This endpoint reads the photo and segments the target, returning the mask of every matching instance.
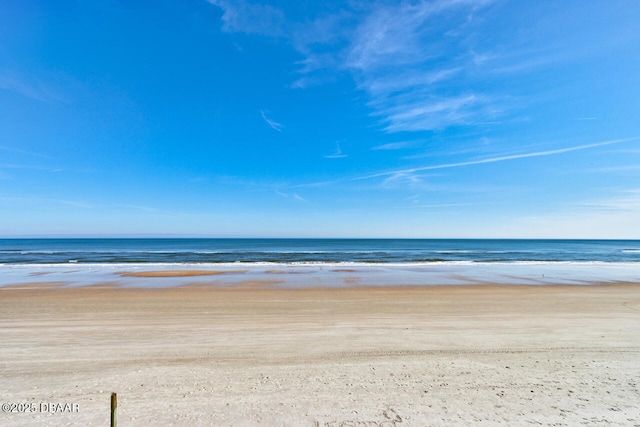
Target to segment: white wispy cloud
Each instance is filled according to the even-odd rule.
[[[490,97],[470,86],[452,94],[450,88],[442,89],[439,85],[464,76],[470,66],[478,63],[479,54],[471,52],[465,44],[468,36],[464,29],[473,19],[473,14],[495,0],[442,0],[411,2],[374,2],[367,4],[347,4],[340,10],[297,21],[288,20],[283,12],[275,7],[246,1],[208,0],[222,9],[223,30],[285,39],[305,58],[298,62],[300,76],[291,84],[292,88],[303,88],[330,80],[327,76],[339,72],[347,72],[353,75],[359,89],[367,93],[372,111],[385,125],[385,130],[389,132],[438,129],[483,118],[498,110],[487,107],[492,103]]]
[[[26,194],[18,195],[6,195],[0,194],[0,206],[4,205],[13,209],[17,207],[35,209],[40,210],[44,208],[48,209],[53,208],[59,209],[64,208],[75,208],[84,210],[105,211],[115,211],[131,213],[141,213],[157,215],[177,215],[181,213],[149,206],[130,204],[121,204],[95,203],[90,201],[45,197],[47,196]]]
[[[275,189],[275,193],[279,196],[288,199],[292,199],[303,202],[309,202],[304,198],[296,193],[285,193]]]
[[[592,168],[586,171],[588,172],[601,173],[617,173],[624,172],[622,173],[629,172],[640,172],[640,163],[636,164],[605,167]]]
[[[374,115],[382,116],[384,121],[388,123],[384,130],[391,132],[402,131],[413,131],[442,129],[452,125],[468,124],[472,120],[478,118],[478,112],[482,107],[482,98],[473,94],[441,98],[426,94],[418,94],[412,93],[408,96],[404,95],[397,98],[413,98],[411,99],[397,100],[390,103],[385,102],[371,103],[375,106],[380,106]]]
[[[592,148],[640,140],[640,137],[629,138],[612,140],[557,149],[552,150],[540,151],[511,155],[497,156],[489,158],[459,162],[434,165],[391,171],[377,173],[354,178],[351,180],[358,180],[369,179],[388,176],[395,176],[403,174],[409,174],[421,171],[442,169],[463,167],[467,166],[492,163],[501,162],[519,159],[537,157],[556,155],[574,151],[584,150]]]
[[[494,156],[486,158],[449,163],[442,163],[433,165],[418,167],[385,171],[347,178],[348,177],[324,181],[303,183],[286,186],[289,188],[299,188],[322,187],[378,178],[384,178],[382,181],[383,187],[397,187],[399,183],[416,185],[421,183],[423,178],[428,176],[418,173],[425,171],[458,168],[476,165],[510,161],[519,159],[540,157],[557,155],[565,153],[618,144],[640,140],[640,136],[636,137],[604,141],[550,150],[535,151],[524,153]],[[504,190],[504,188],[486,188],[481,191],[488,191],[495,192]],[[467,183],[459,189],[466,191],[471,188]],[[445,191],[454,191],[452,187],[447,187]],[[435,187],[430,186],[424,187],[432,191]]]
[[[139,205],[124,204],[122,205],[118,205],[114,206],[114,207],[143,212],[148,213],[161,213],[161,210],[160,210],[156,208],[147,206]]]
[[[499,77],[505,77],[509,75],[526,73],[538,69],[556,64],[567,60],[567,54],[557,47],[533,48],[527,48],[519,46],[510,46],[510,49],[504,49],[498,52],[487,54],[483,59],[482,65],[488,74],[493,74]]]
[[[268,118],[263,110],[260,111],[261,116],[266,123],[273,129],[279,132],[282,132],[283,125],[275,121]]]
[[[276,37],[285,36],[287,32],[287,22],[282,11],[272,6],[252,3],[240,0],[228,1],[230,0],[207,0],[212,4],[222,9],[223,11],[222,19],[223,23],[223,30],[231,32],[240,32],[248,34],[255,34],[272,36]]]
[[[576,206],[577,209],[582,209],[591,211],[595,210],[602,211],[612,211],[635,212],[640,213],[640,189],[632,188],[633,189],[619,190],[615,196],[609,198],[584,202]],[[637,219],[640,221],[640,214]]]
[[[31,78],[25,73],[5,69],[0,71],[0,89],[13,92],[34,100],[48,103],[59,102],[64,100],[59,90],[56,89],[54,84],[46,82],[40,79]]]
[[[423,184],[423,175],[418,174],[409,172],[397,172],[399,173],[392,174],[384,179],[382,183],[382,187],[414,187]]]
[[[442,130],[454,126],[483,126],[514,114],[527,104],[527,87],[519,82],[518,76],[569,61],[585,54],[573,53],[581,48],[574,39],[567,44],[533,28],[529,31],[516,32],[508,26],[496,28],[513,7],[499,0],[441,0],[346,2],[338,8],[326,8],[315,14],[286,14],[276,6],[247,0],[208,0],[223,10],[223,30],[279,38],[290,44],[304,58],[298,61],[298,76],[291,84],[291,88],[303,88],[328,82],[345,72],[352,77],[357,88],[365,94],[372,116],[378,119],[382,129],[388,133]],[[512,90],[495,83],[513,77]],[[548,24],[539,22],[540,28],[549,29]],[[567,34],[559,29],[557,33],[561,37]]]
[[[625,149],[620,149],[610,150],[607,152],[612,153],[633,154],[640,154],[640,148],[629,148]]]
[[[82,201],[62,199],[28,195],[0,195],[0,203],[10,207],[14,207],[17,205],[40,206],[45,206],[49,207],[54,206],[67,206],[85,209],[91,209],[95,208],[95,205]]]
[[[595,199],[571,204],[545,215],[534,215],[521,218],[515,223],[515,229],[507,232],[518,232],[522,235],[522,230],[528,230],[527,237],[541,238],[539,237],[561,236],[565,238],[574,238],[636,239],[640,237],[640,189],[635,188],[625,190],[611,191],[614,195],[608,198]]]
[[[16,164],[0,163],[0,168],[11,169],[16,169],[44,171],[54,173],[62,172],[64,169],[54,167],[38,165],[26,164]]]
[[[347,157],[347,155],[342,153],[341,147],[340,147],[339,143],[336,143],[336,149],[334,153],[330,155],[325,155],[324,158],[332,159],[343,158]]]
[[[463,71],[463,67],[456,67],[458,68],[444,69],[425,73],[423,70],[411,69],[406,70],[400,69],[394,79],[389,78],[387,75],[373,76],[367,84],[366,90],[374,96],[388,96],[395,93],[404,92],[408,90],[418,90],[428,88],[435,84],[455,77],[455,75]]]
[[[420,141],[410,140],[408,141],[401,141],[389,143],[378,145],[373,147],[372,150],[398,150],[408,148],[412,148],[418,146],[420,143]]]
[[[0,146],[0,150],[2,150],[16,153],[23,154],[30,156],[37,157],[41,158],[52,159],[52,157],[44,154],[26,150],[18,149],[18,148],[1,145]]]
[[[469,14],[492,1],[440,0],[435,1],[403,2],[394,4],[378,3],[357,30],[349,52],[348,65],[366,72],[389,69],[399,65],[409,65],[418,64],[442,56],[441,47],[430,41],[431,36],[445,31],[451,35],[469,20]],[[460,21],[455,27],[448,19],[444,28],[442,14],[458,8]]]
[[[466,81],[470,68],[476,67],[478,55],[471,52],[466,45],[468,35],[464,28],[469,25],[471,17],[476,10],[489,4],[492,1],[446,1],[416,2],[418,3],[381,4],[372,11],[357,29],[350,46],[346,64],[353,72],[360,89],[368,93],[370,98],[369,105],[373,110],[374,115],[380,117],[387,132],[432,130],[445,128],[452,125],[467,124],[491,115],[491,98]],[[460,88],[452,91],[449,80],[455,79]]]

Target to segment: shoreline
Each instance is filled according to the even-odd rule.
[[[517,284],[486,282],[482,282],[459,284],[444,284],[410,285],[401,284],[384,286],[359,285],[329,286],[318,285],[290,287],[269,286],[284,283],[277,280],[247,280],[224,284],[216,282],[193,282],[179,285],[165,286],[124,286],[117,282],[97,282],[80,286],[73,286],[68,282],[27,282],[11,284],[0,286],[0,296],[3,292],[18,291],[31,291],[35,292],[44,291],[60,292],[108,290],[116,292],[163,292],[167,293],[171,291],[182,292],[200,291],[209,292],[242,292],[248,288],[244,285],[251,284],[262,285],[252,289],[274,293],[330,292],[345,293],[352,291],[359,293],[376,292],[406,292],[428,290],[461,290],[495,290],[512,291],[531,289],[549,288],[566,291],[570,289],[593,288],[640,287],[640,282],[620,281],[595,281],[587,283],[537,284]],[[168,275],[130,276],[135,277],[162,279],[180,277],[189,278],[203,276],[207,276],[211,274],[195,274],[187,273],[183,275],[172,274]]]
[[[268,282],[276,287],[285,289],[315,287],[418,286],[454,286],[490,284],[551,286],[564,285],[595,285],[599,283],[640,283],[640,263],[536,263],[463,263],[399,264],[395,265],[338,263],[332,264],[253,264],[249,263],[215,264],[54,264],[28,265],[0,265],[0,289],[9,286],[55,282],[71,287],[91,286],[96,283],[109,283],[123,287],[179,287],[196,284],[203,286],[222,287],[240,286],[248,282]]]

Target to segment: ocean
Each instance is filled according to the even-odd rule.
[[[102,282],[125,286],[175,286],[204,281],[191,278],[133,279],[123,277],[121,273],[164,270],[207,270],[243,272],[207,282],[216,285],[233,285],[246,280],[264,281],[266,277],[279,286],[336,286],[344,283],[375,286],[392,284],[415,285],[431,285],[494,283],[527,284],[584,284],[610,282],[640,282],[640,240],[543,240],[497,239],[221,239],[207,238],[101,239],[57,239],[0,239],[0,287],[24,283],[54,282],[73,287]],[[283,271],[275,281],[274,271]]]
[[[615,263],[640,262],[640,240],[510,240],[480,239],[213,239],[177,238],[173,239],[0,239],[0,264],[53,264],[76,263],[108,264],[117,263],[186,263],[190,264],[211,263],[281,263],[285,264],[330,263],[410,264],[460,262],[487,263],[541,262],[600,262]]]

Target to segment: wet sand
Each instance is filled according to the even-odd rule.
[[[160,270],[158,271],[125,272],[120,273],[120,276],[125,277],[161,278],[168,277],[185,277],[204,276],[230,274],[239,274],[246,273],[248,270]]]
[[[481,286],[272,289],[268,280],[235,287],[189,286],[163,289],[124,289],[108,285],[62,289],[55,284],[33,284],[0,288],[0,395],[2,402],[35,403],[37,411],[30,413],[1,413],[0,424],[15,426],[108,426],[110,392],[118,392],[118,420],[120,426],[315,426],[588,425],[640,426],[640,284],[588,286]],[[76,404],[77,412],[49,412],[41,403]]]

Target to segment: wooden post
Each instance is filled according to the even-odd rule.
[[[114,391],[111,395],[111,427],[117,427],[117,396],[115,392]]]

